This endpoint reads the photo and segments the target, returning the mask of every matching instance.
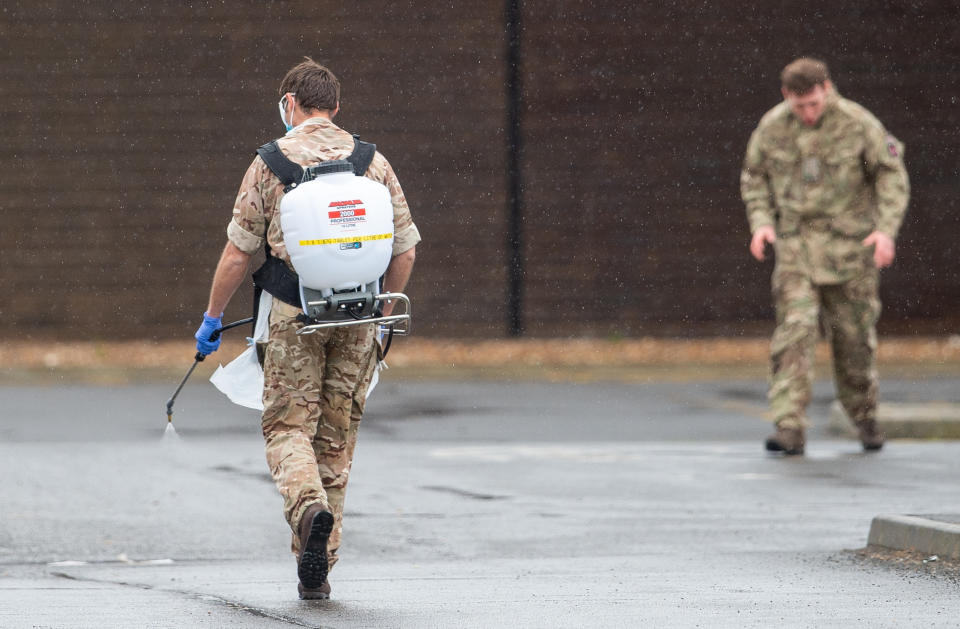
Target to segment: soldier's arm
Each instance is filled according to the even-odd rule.
[[[217,266],[212,283],[207,312],[213,316],[217,316],[224,311],[231,298],[245,278],[252,257],[265,243],[266,224],[263,209],[262,191],[265,165],[259,156],[254,159],[246,172],[236,199],[232,217],[227,228],[227,242]]]
[[[407,284],[415,261],[416,245],[421,239],[418,229],[414,223],[404,194],[396,175],[388,161],[382,155],[378,154],[383,160],[385,169],[383,182],[390,192],[394,215],[394,229],[393,256],[384,275],[383,287],[385,292],[402,292]],[[390,315],[395,304],[388,302],[383,305],[383,315]]]
[[[382,183],[386,186],[390,193],[394,217],[394,230],[393,255],[395,256],[410,249],[420,242],[421,238],[417,227],[413,221],[405,196],[390,162],[378,152],[377,156],[383,160],[384,168],[384,174]]]
[[[405,251],[392,257],[384,275],[383,288],[385,292],[402,292],[406,285],[410,277],[415,259],[415,247],[411,247]],[[388,315],[392,313],[394,304],[389,301],[383,305],[382,311],[384,315]]]
[[[775,215],[765,158],[761,149],[760,130],[756,129],[752,134],[748,145],[740,177],[741,197],[746,207],[746,211],[751,233],[755,233],[758,228],[766,226],[772,227],[775,223]]]
[[[252,256],[240,250],[232,242],[228,241],[223,251],[215,272],[207,309],[207,313],[215,317],[222,314],[230,300],[245,278]]]
[[[866,139],[864,155],[864,163],[874,182],[878,208],[876,229],[895,240],[905,215],[909,198],[909,180],[903,159],[904,145],[885,130],[879,122],[873,119],[865,121]]]

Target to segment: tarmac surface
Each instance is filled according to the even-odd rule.
[[[816,384],[807,457],[782,459],[763,453],[765,383],[759,379],[625,383],[462,382],[392,378],[389,370],[368,406],[349,488],[341,560],[331,574],[331,601],[299,601],[287,527],[263,457],[258,413],[233,406],[202,379],[187,385],[173,412],[180,440],[164,439],[164,403],[177,383],[104,387],[65,384],[3,387],[0,419],[0,627],[768,627],[957,627],[960,580],[940,562],[901,566],[853,551],[865,547],[872,519],[879,514],[960,514],[960,443],[951,441],[892,441],[880,454],[862,454],[858,442],[833,436],[825,429],[833,392],[829,381]],[[881,393],[886,401],[960,403],[956,378],[883,380]]]

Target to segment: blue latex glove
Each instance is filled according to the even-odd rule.
[[[211,335],[222,327],[222,315],[219,317],[211,317],[205,312],[203,316],[203,322],[195,334],[198,352],[204,356],[216,351],[219,347],[222,339],[218,336],[215,341],[210,341]]]

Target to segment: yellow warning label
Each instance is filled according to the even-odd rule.
[[[336,244],[356,242],[382,240],[394,237],[392,233],[385,234],[360,236],[345,237],[324,239],[312,240],[300,240],[298,245],[302,246],[323,245]]]

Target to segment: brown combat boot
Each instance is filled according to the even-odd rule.
[[[883,448],[885,440],[885,436],[878,423],[875,419],[870,419],[859,422],[857,425],[859,435],[864,451],[877,451]]]
[[[329,598],[330,587],[327,581],[328,568],[327,543],[334,524],[334,515],[319,503],[314,503],[306,509],[299,526],[300,554],[298,561],[298,575],[300,582],[298,589],[301,599]]]
[[[805,440],[804,433],[801,429],[794,428],[778,427],[775,433],[768,437],[765,442],[765,447],[768,452],[781,452],[785,455],[804,455]]]
[[[304,587],[303,583],[298,583],[298,590],[299,598],[303,600],[325,600],[330,598],[331,588],[328,581],[325,581],[321,587],[317,588],[308,588]]]

